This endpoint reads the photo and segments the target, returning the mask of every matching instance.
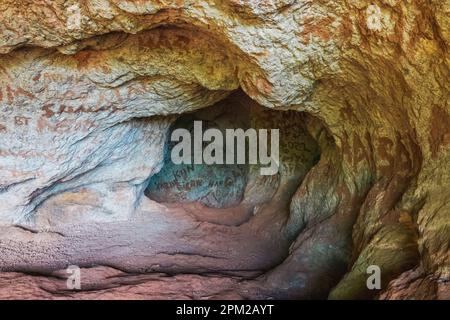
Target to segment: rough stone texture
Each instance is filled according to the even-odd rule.
[[[0,270],[0,298],[225,298],[448,299],[450,288],[450,185],[449,26],[450,4],[443,0],[247,1],[146,1],[140,0],[22,1],[0,0]],[[282,154],[280,175],[261,178],[250,167],[244,200],[236,208],[209,208],[199,203],[159,204],[148,199],[143,193],[153,175],[163,168],[163,149],[169,128],[178,115],[214,105],[231,94],[230,99],[278,110],[273,116],[257,120],[256,125],[270,129],[283,124],[291,129],[280,139]],[[82,267],[86,288],[80,292],[67,292],[64,270],[71,263]],[[367,265],[379,265],[382,272],[382,291],[368,290],[365,285]],[[316,148],[313,139],[320,148],[320,160],[305,166]]]
[[[227,129],[241,128],[245,130],[250,127],[249,117],[245,115],[246,111],[241,104],[221,103],[221,105],[200,110],[199,112],[180,117],[167,135],[167,139],[164,158],[164,166],[157,174],[153,175],[146,190],[149,198],[158,202],[187,203],[197,201],[209,207],[225,208],[238,206],[243,199],[248,173],[248,164],[235,164],[227,165],[223,160],[226,153],[226,143],[219,141],[224,145],[219,153],[222,164],[187,164],[174,164],[171,159],[172,152],[178,141],[171,142],[170,137],[174,131],[181,128],[189,130],[191,137],[191,143],[195,136],[195,121],[201,121],[201,130],[218,129],[224,137]],[[208,146],[210,142],[202,142],[202,151]],[[190,143],[190,151],[193,156],[195,152],[192,144]],[[216,109],[224,109],[217,112]]]

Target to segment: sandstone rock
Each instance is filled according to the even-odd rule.
[[[443,1],[354,1],[118,1],[114,0],[26,1],[0,1],[0,230],[0,298],[219,298],[448,299],[450,272],[449,246],[450,240],[450,132],[448,27],[449,5]],[[221,108],[233,110],[235,118],[247,117],[249,127],[281,128],[279,174],[268,178],[258,175],[258,166],[246,167],[231,195],[222,190],[220,202],[184,196],[181,202],[172,194],[168,205],[160,194],[155,202],[146,197],[145,190],[160,173],[171,172],[163,156],[169,131],[175,121],[197,110],[209,116]],[[86,291],[66,291],[64,268],[78,264],[86,278]],[[367,266],[380,266],[382,290],[367,290]],[[198,174],[205,180],[209,177],[199,168]]]

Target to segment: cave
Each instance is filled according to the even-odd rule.
[[[278,187],[283,189],[284,198],[289,201],[310,169],[316,164],[320,157],[319,147],[313,137],[308,132],[304,123],[306,115],[293,111],[273,111],[259,106],[241,91],[237,91],[213,106],[180,116],[172,124],[167,135],[163,153],[163,165],[160,171],[151,176],[145,194],[151,199],[160,203],[192,204],[197,203],[209,208],[237,210],[237,207],[247,207],[244,211],[253,212],[256,206],[269,202],[276,195]],[[171,157],[174,147],[181,141],[169,139],[176,130],[182,128],[191,132],[187,153],[193,155],[195,151],[191,140],[200,139],[202,144],[200,153],[208,150],[208,145],[219,142],[219,149],[210,147],[213,163],[202,160],[195,164],[192,156],[184,163],[175,164]],[[282,136],[282,141],[258,141],[258,130],[270,127],[278,130],[278,137]],[[269,151],[276,146],[277,154],[274,164],[258,162],[258,151],[262,148],[261,143],[269,150],[268,156],[275,157]],[[226,130],[242,130],[245,139],[241,147],[244,158],[238,162],[238,138],[234,135],[227,135]],[[209,128],[218,130],[223,134],[204,141]],[[274,165],[278,168],[269,174],[262,175],[261,167]],[[196,137],[194,131],[195,122],[200,123],[200,136]],[[254,159],[250,159],[249,151],[256,153]],[[289,186],[284,187],[286,179],[290,179]],[[248,129],[254,130],[254,136],[249,134]],[[231,155],[231,159],[226,159],[224,155]],[[271,140],[270,132],[266,137]],[[214,157],[219,151],[221,156]],[[284,206],[289,206],[287,201]]]
[[[264,1],[198,1],[192,6],[156,1],[105,1],[97,2],[51,2],[3,1],[0,8],[0,299],[240,299],[244,300],[313,299],[449,299],[450,187],[450,129],[447,3],[436,1],[340,1]]]

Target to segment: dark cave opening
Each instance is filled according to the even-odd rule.
[[[192,113],[180,115],[173,123],[166,138],[164,150],[164,163],[161,170],[150,178],[145,194],[152,200],[162,203],[180,204],[199,203],[206,207],[223,209],[241,206],[250,207],[269,202],[277,195],[289,201],[307,173],[320,159],[320,151],[317,143],[308,132],[304,124],[306,115],[296,111],[284,111],[272,110],[259,106],[241,91],[237,91],[219,103]],[[173,152],[181,140],[170,140],[174,131],[181,128],[190,133],[190,137],[195,137],[195,123],[200,123],[204,133],[209,129],[216,129],[219,136],[223,137],[219,158],[224,159],[219,163],[193,163],[173,163]],[[237,132],[246,134],[253,130],[254,135],[248,134],[244,136],[245,156],[239,162],[238,138],[232,137],[236,143],[230,148],[228,131],[233,130]],[[207,150],[208,146],[217,140],[217,136],[200,142],[203,151]],[[276,169],[272,174],[262,175],[262,169],[272,165],[276,163]],[[190,159],[194,161],[195,143],[190,140]],[[266,162],[262,163],[262,150],[271,159],[272,163]],[[233,153],[233,161],[229,163],[226,153]],[[274,130],[279,136],[274,140]],[[217,148],[211,154],[217,156]],[[257,155],[252,157],[252,152]],[[264,142],[261,138],[267,138]]]

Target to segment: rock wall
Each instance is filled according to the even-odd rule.
[[[0,298],[213,298],[450,299],[450,254],[450,140],[449,71],[449,2],[440,0],[250,1],[146,1],[138,0],[22,1],[0,0],[0,271]],[[244,198],[239,205],[231,208],[210,208],[201,203],[170,204],[151,201],[144,193],[153,176],[163,169],[165,141],[170,128],[179,115],[227,102],[237,105],[269,108],[276,115],[254,119],[259,127],[286,126],[286,137],[280,136],[281,170],[278,176],[263,178],[249,171]],[[65,287],[64,270],[69,264],[82,267],[86,290],[71,292]],[[381,269],[382,290],[367,290],[367,266],[376,265]],[[303,157],[306,146],[321,157]]]

